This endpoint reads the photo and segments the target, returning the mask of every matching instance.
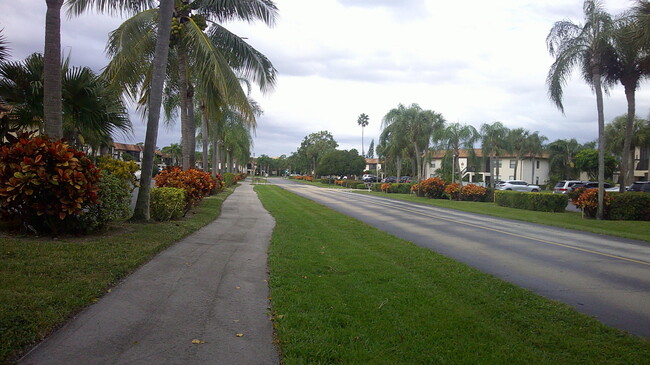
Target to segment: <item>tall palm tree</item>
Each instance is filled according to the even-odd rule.
[[[404,137],[406,136],[397,129],[398,125],[391,125],[385,127],[382,131],[377,149],[378,156],[383,159],[388,166],[391,162],[394,166],[397,178],[399,180],[401,176],[402,162],[405,155],[407,155],[408,141]]]
[[[574,138],[568,140],[557,140],[552,142],[548,145],[550,166],[552,173],[559,174],[561,179],[574,179],[578,177],[578,171],[576,170],[574,161],[576,156],[584,147]]]
[[[155,146],[157,142],[157,138],[163,87],[165,78],[171,29],[171,20],[174,8],[174,0],[160,0],[159,14],[155,45],[154,44],[151,60],[152,67],[148,78],[147,97],[143,102],[147,107],[148,112],[147,125],[141,170],[141,178],[139,191],[132,219],[148,221],[150,219],[149,204],[150,200],[151,178],[154,164]],[[68,0],[70,13],[79,14],[85,11],[87,7],[94,4],[99,11],[112,11],[127,10],[135,12],[154,5],[154,1],[114,0]]]
[[[458,182],[462,184],[462,172],[460,168],[459,159],[460,150],[465,149],[472,153],[473,153],[474,145],[480,137],[480,135],[474,127],[470,125],[462,125],[459,123],[453,123],[444,128],[441,134],[441,140],[445,149],[454,154],[453,155],[453,166],[458,175]],[[455,183],[455,175],[453,178]]]
[[[574,66],[580,65],[585,80],[593,89],[596,95],[596,99],[598,119],[598,152],[599,168],[598,179],[599,185],[597,219],[603,219],[604,188],[604,124],[603,91],[604,59],[611,50],[611,45],[614,23],[611,17],[605,10],[601,0],[585,0],[583,5],[584,17],[584,24],[576,24],[567,20],[555,22],[546,39],[549,53],[556,58],[549,71],[547,82],[551,99],[563,113],[564,109],[562,102],[563,89]]]
[[[384,128],[395,124],[398,133],[403,133],[411,151],[416,166],[417,180],[420,181],[423,175],[423,156],[427,156],[430,148],[432,139],[438,139],[440,133],[444,126],[445,121],[442,115],[430,110],[423,110],[419,105],[414,103],[407,107],[402,104],[391,110],[383,117],[382,124]]]
[[[641,6],[635,7],[637,15],[623,17],[617,21],[613,36],[613,45],[612,52],[605,65],[605,78],[612,83],[619,82],[623,85],[627,102],[627,119],[623,147],[623,151],[630,151],[632,142],[636,108],[635,93],[641,79],[650,73],[650,55],[643,49],[643,45],[635,35],[639,34],[639,26],[650,26],[650,23],[644,24],[642,20],[644,11],[650,13],[650,7],[646,10]],[[625,192],[625,186],[631,183],[633,178],[631,155],[624,152],[621,156],[620,167],[621,178],[620,192]]]
[[[43,101],[45,132],[48,136],[55,139],[59,139],[63,137],[62,99],[61,89],[62,85],[61,58],[61,36],[60,32],[61,18],[61,10],[64,0],[46,0],[47,8],[46,15],[44,57],[43,86],[44,86]]]
[[[3,62],[9,55],[9,50],[7,46],[7,41],[5,37],[1,32],[5,29],[0,29],[0,62]]]
[[[531,184],[536,184],[535,176],[536,162],[535,158],[542,153],[544,149],[544,143],[547,139],[547,137],[540,135],[538,131],[530,133],[525,143],[525,153],[528,154],[531,159],[531,166],[532,164],[531,173]]]
[[[369,116],[364,113],[363,113],[361,114],[360,114],[357,120],[358,126],[359,124],[362,128],[362,155],[364,155],[365,157],[364,143],[363,139],[364,135],[363,136],[364,129],[369,123]]]
[[[504,154],[507,150],[506,138],[508,134],[508,130],[502,123],[497,121],[491,124],[486,123],[482,125],[480,129],[481,133],[482,149],[483,156],[489,158],[490,174],[490,187],[494,188],[499,176],[499,166],[498,157]]]
[[[191,167],[194,154],[194,140],[195,130],[193,117],[195,90],[218,90],[211,95],[222,98],[245,114],[252,115],[253,112],[244,93],[234,70],[257,83],[263,91],[270,90],[274,85],[276,72],[269,60],[243,40],[216,23],[233,19],[254,20],[259,18],[271,26],[277,13],[275,5],[269,0],[239,1],[211,0],[191,2],[181,1],[175,9],[171,53],[178,67],[173,70],[177,79],[179,93],[182,139],[184,154],[184,168]],[[111,79],[121,83],[129,95],[141,100],[146,97],[149,63],[153,40],[150,36],[157,25],[158,9],[151,9],[140,12],[126,21],[110,35],[108,50],[113,57],[104,73]],[[215,21],[206,30],[206,21]]]
[[[526,142],[529,136],[530,132],[522,128],[517,128],[509,130],[507,138],[510,148],[515,155],[516,162],[514,170],[514,175],[516,179],[517,177],[518,167],[523,157],[526,147]]]

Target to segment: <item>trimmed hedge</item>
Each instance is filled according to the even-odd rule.
[[[568,198],[565,194],[542,193],[534,193],[496,190],[494,193],[494,200],[497,205],[507,207],[537,211],[552,212],[564,212],[568,203]]]
[[[359,189],[366,189],[366,185],[363,183],[359,184],[357,184],[356,188]]]
[[[624,193],[611,193],[612,201],[609,210],[609,219],[616,220],[629,220],[650,221],[650,194],[633,192],[628,192]]]
[[[172,219],[177,219],[183,216],[185,205],[185,190],[180,188],[167,187],[153,188],[150,194],[150,214],[151,218],[157,221],[166,221]]]

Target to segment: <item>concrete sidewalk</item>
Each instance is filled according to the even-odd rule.
[[[279,359],[273,340],[273,327],[268,315],[267,250],[274,224],[273,218],[264,209],[247,180],[224,202],[221,216],[205,227],[175,244],[142,267],[95,304],[85,310],[35,348],[20,361],[24,364],[279,364]]]

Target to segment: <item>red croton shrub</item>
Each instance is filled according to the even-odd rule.
[[[184,189],[186,193],[186,205],[185,210],[186,212],[201,201],[205,196],[209,196],[217,188],[217,184],[221,186],[221,181],[215,179],[208,173],[201,170],[191,169],[184,171],[177,167],[164,170],[155,176],[155,187],[171,187]]]
[[[77,151],[64,141],[56,141],[40,137],[31,138],[27,133],[11,140],[0,147],[0,215],[5,220],[20,224],[21,228],[30,226],[37,230],[49,230],[55,233],[60,233],[73,229],[77,218],[92,204],[97,204],[98,196],[100,171],[83,152]]]
[[[583,209],[586,216],[594,218],[597,214],[598,206],[598,190],[596,187],[591,189],[584,189],[576,200],[572,200],[577,207]],[[611,195],[606,192],[604,194],[604,215],[607,216],[608,212],[613,200]]]
[[[446,186],[444,191],[446,196],[450,199],[457,200],[459,199],[460,189],[460,184],[456,183],[451,183]]]
[[[468,201],[472,201],[479,202],[484,201],[487,190],[486,188],[473,184],[469,184],[463,186],[460,194],[461,200]]]
[[[446,184],[443,180],[438,177],[428,178],[420,182],[422,192],[426,197],[431,198],[438,199],[442,198],[445,191]]]

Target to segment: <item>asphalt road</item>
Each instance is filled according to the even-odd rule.
[[[269,179],[272,183],[411,242],[462,262],[507,281],[528,289],[548,298],[569,304],[581,312],[595,317],[605,324],[628,331],[637,335],[650,338],[650,243],[480,215],[361,194],[339,189],[325,189],[281,179]]]

